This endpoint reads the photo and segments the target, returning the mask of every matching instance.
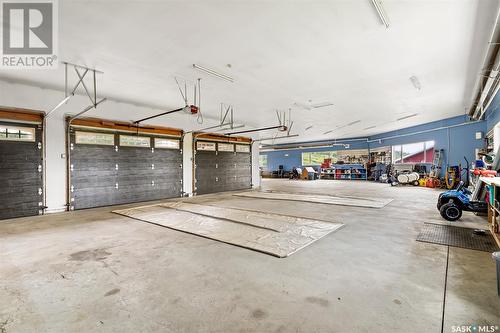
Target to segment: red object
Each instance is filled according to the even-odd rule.
[[[474,169],[473,172],[474,175],[488,177],[496,177],[497,172],[493,170],[478,169]]]
[[[326,169],[331,167],[331,159],[324,159],[324,161],[321,165],[321,167],[322,169]]]
[[[197,114],[199,109],[198,108],[197,106],[191,105],[190,108],[191,114]]]

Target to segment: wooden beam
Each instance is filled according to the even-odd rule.
[[[109,120],[102,119],[96,118],[79,118],[72,121],[72,126],[81,126],[98,128],[103,129],[107,129],[119,131],[134,132],[144,133],[149,134],[155,134],[175,136],[181,137],[183,132],[181,129],[165,127],[156,126],[152,125],[138,126],[132,123]]]
[[[3,119],[15,121],[26,122],[37,122],[41,123],[43,119],[44,113],[40,111],[31,110],[18,108],[8,107],[4,107],[0,106],[0,120]]]
[[[195,135],[196,139],[209,140],[220,141],[240,143],[247,143],[247,144],[252,142],[252,138],[233,136],[227,136],[215,133],[195,133]]]

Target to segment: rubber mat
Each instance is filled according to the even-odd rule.
[[[113,211],[115,213],[145,222],[211,239],[280,257],[286,257],[309,245],[330,233],[335,231],[342,227],[342,223],[332,222],[275,214],[212,206],[183,202],[171,202],[167,203]]]
[[[429,223],[424,223],[424,225],[416,240],[422,242],[451,246],[474,250],[489,252],[494,252],[498,250],[497,244],[488,230],[484,235],[477,235],[473,233],[474,229],[452,226]]]
[[[256,198],[260,199],[281,200],[307,202],[325,204],[360,207],[373,208],[382,208],[394,200],[392,199],[361,197],[348,197],[328,195],[306,194],[298,194],[282,192],[267,192],[252,191],[234,194],[232,196]]]

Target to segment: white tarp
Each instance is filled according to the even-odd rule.
[[[161,204],[113,211],[114,213],[177,230],[273,255],[279,257],[286,257],[343,226],[343,223],[337,223],[283,215],[250,211],[231,208],[226,208],[182,202],[170,202]]]
[[[361,197],[351,197],[327,195],[309,194],[303,194],[279,192],[272,191],[266,192],[252,191],[234,194],[232,196],[245,197],[264,199],[296,201],[338,205],[374,208],[382,208],[394,200],[392,199]]]

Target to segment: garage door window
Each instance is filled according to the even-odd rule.
[[[250,147],[247,145],[236,145],[236,152],[249,153],[250,151]]]
[[[19,141],[35,142],[35,128],[25,127],[12,126],[0,125],[0,140]]]
[[[197,150],[204,151],[215,151],[216,149],[216,143],[210,142],[197,142]]]
[[[218,151],[230,152],[234,152],[234,145],[232,144],[218,143]]]
[[[91,132],[85,132],[77,131],[75,134],[75,140],[76,144],[80,144],[101,145],[109,145],[113,146],[114,144],[114,134],[101,133]]]
[[[154,140],[155,148],[175,149],[180,149],[180,144],[179,140],[166,139],[160,138],[155,138]]]
[[[120,135],[120,146],[139,147],[150,147],[151,143],[150,137],[138,136],[134,136]]]

